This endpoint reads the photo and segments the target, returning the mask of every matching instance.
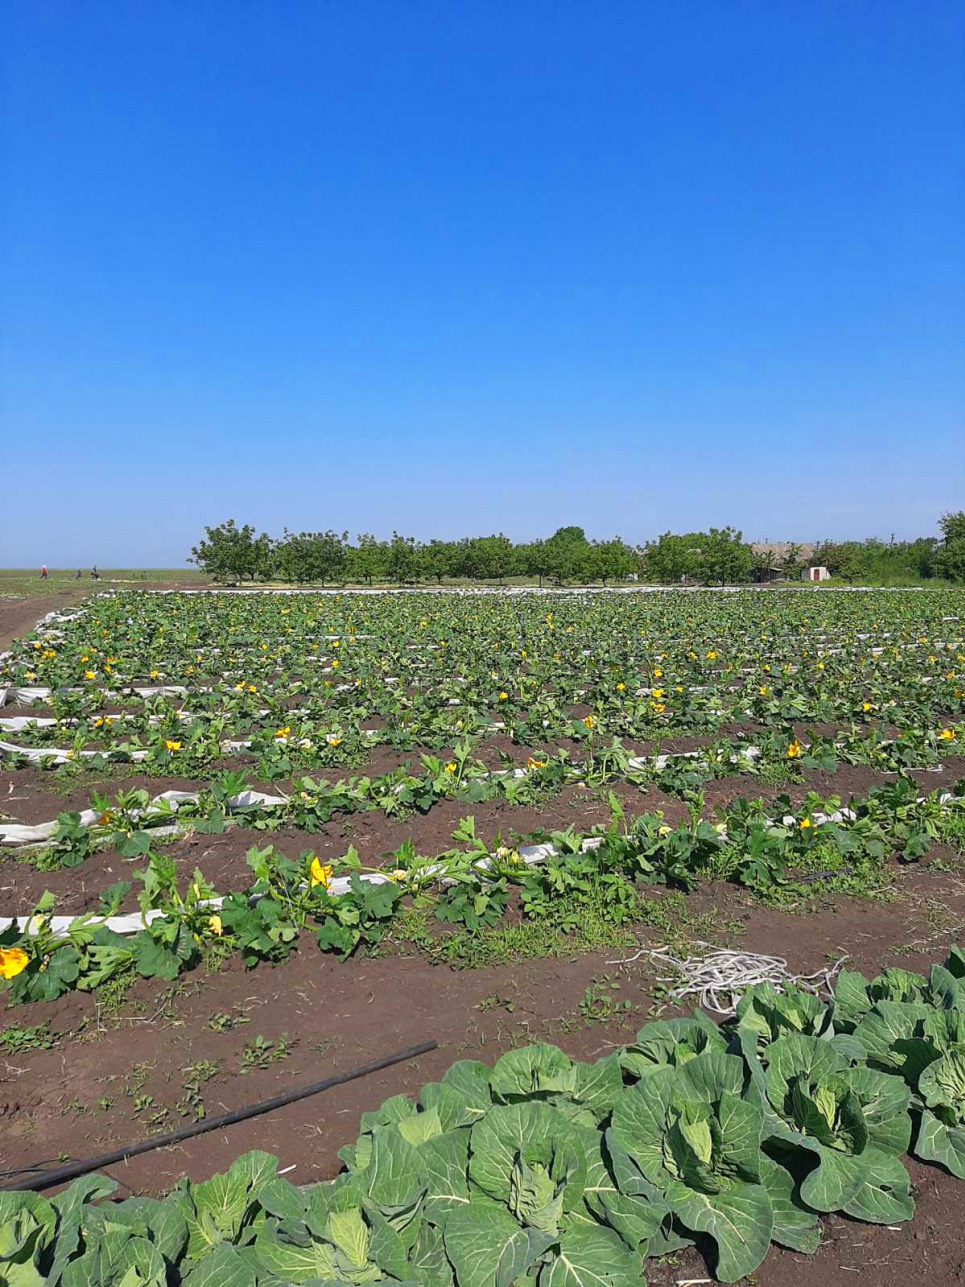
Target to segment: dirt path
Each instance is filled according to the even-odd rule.
[[[62,609],[76,602],[86,590],[82,591],[69,591],[40,596],[17,599],[0,599],[0,651],[9,649],[14,639],[30,631],[39,619],[49,612]]]

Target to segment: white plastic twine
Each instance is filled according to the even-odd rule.
[[[846,954],[830,966],[807,975],[789,973],[787,961],[781,957],[717,948],[698,940],[695,947],[709,949],[702,955],[691,956],[682,960],[672,955],[669,948],[642,949],[633,956],[619,960],[607,961],[607,965],[627,964],[646,955],[660,965],[671,966],[676,973],[657,977],[660,983],[678,983],[667,995],[676,1003],[690,996],[695,996],[702,1007],[717,1015],[728,1017],[736,1013],[737,1002],[744,991],[760,983],[771,983],[779,993],[792,983],[817,996],[823,990],[830,993],[834,979],[844,962],[851,958]]]

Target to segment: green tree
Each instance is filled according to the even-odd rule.
[[[347,531],[340,535],[332,531],[294,534],[286,529],[282,540],[276,543],[274,553],[276,575],[285,580],[300,583],[324,583],[331,580],[340,581],[344,579],[347,561]]]
[[[686,578],[696,579],[696,575],[700,550],[699,545],[699,534],[678,535],[668,532],[660,536],[656,542],[647,542],[644,551],[644,567],[648,579],[665,584],[675,584]]]
[[[640,561],[636,552],[617,536],[607,541],[594,541],[590,546],[587,565],[590,579],[601,581],[605,587],[610,580],[623,580],[632,572],[638,570]]]
[[[936,552],[934,561],[935,569],[938,575],[954,581],[965,582],[965,511],[943,513],[939,523],[943,538]]]
[[[516,564],[515,550],[512,543],[503,533],[470,540],[466,555],[472,570],[470,574],[478,579],[498,579],[501,585],[505,576],[513,574]]]
[[[388,543],[378,541],[373,534],[363,533],[357,536],[358,547],[349,547],[347,559],[349,578],[356,581],[364,581],[371,586],[373,580],[382,581],[388,577]]]
[[[549,565],[549,570],[561,586],[565,581],[578,580],[585,580],[589,571],[590,546],[582,527],[576,526],[560,527],[545,544]]]
[[[205,537],[191,551],[191,561],[219,583],[242,582],[246,579],[269,579],[272,574],[273,564],[272,541],[266,533],[256,534],[255,528],[247,523],[239,528],[232,518],[217,526],[205,528]]]
[[[401,584],[414,580],[418,569],[419,561],[418,547],[414,537],[405,537],[394,531],[388,548],[387,571],[389,578]]]
[[[444,579],[458,575],[459,559],[459,550],[456,543],[434,539],[421,547],[421,558],[422,572],[428,577],[435,578],[440,585]]]

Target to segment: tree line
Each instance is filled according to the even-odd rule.
[[[775,567],[786,578],[797,578],[807,563],[827,566],[833,575],[851,581],[940,577],[965,582],[965,512],[942,516],[942,537],[888,545],[875,540],[860,542],[822,542],[806,560],[799,546],[789,546],[775,565],[773,553],[756,550],[731,526],[684,534],[667,533],[643,545],[631,545],[619,537],[591,541],[580,526],[563,526],[548,538],[517,544],[501,533],[449,541],[435,539],[424,542],[396,532],[387,540],[362,532],[352,544],[346,531],[285,532],[274,538],[248,524],[238,525],[234,519],[205,528],[205,537],[192,549],[190,560],[219,583],[282,581],[297,584],[411,584],[460,580],[500,582],[515,576],[555,584],[611,584],[632,579],[665,584],[735,584],[772,578]]]

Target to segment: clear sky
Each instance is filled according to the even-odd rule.
[[[3,121],[0,250],[2,289],[0,565],[177,566],[207,523],[233,516],[271,530],[329,527],[447,537],[497,530],[525,540],[567,523],[632,540],[733,521],[750,540],[931,534],[942,509],[965,507],[965,4],[960,0],[305,0],[9,0],[0,22]]]

